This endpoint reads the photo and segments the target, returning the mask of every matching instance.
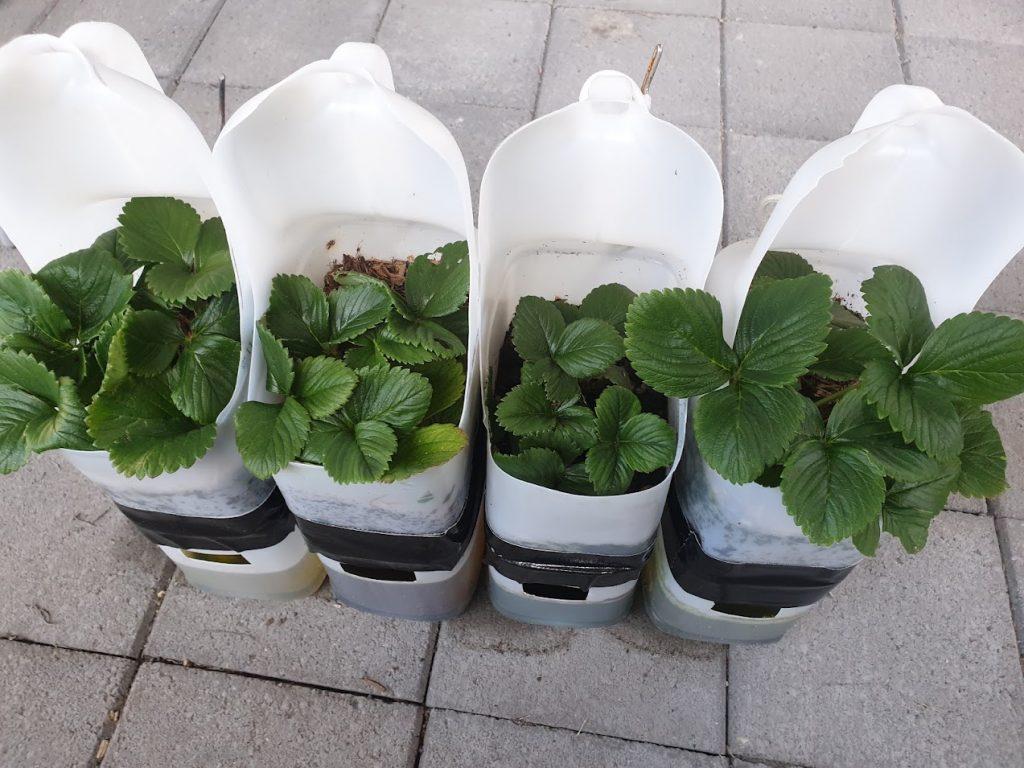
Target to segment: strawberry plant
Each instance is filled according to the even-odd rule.
[[[280,398],[277,403],[245,402],[235,417],[237,445],[246,467],[258,477],[266,479],[295,459],[322,465],[333,480],[341,484],[398,481],[447,462],[466,446],[467,436],[459,427],[466,376],[470,266],[465,240],[404,262],[372,262],[357,256],[328,272],[323,289],[303,275],[279,275],[273,279],[268,310],[256,327],[266,362],[266,389]]]
[[[658,290],[638,297],[628,311],[625,352],[641,378],[659,392],[676,397],[698,397],[691,424],[702,456],[714,470],[731,482],[779,486],[786,509],[811,542],[825,547],[850,537],[862,554],[874,555],[882,530],[898,538],[909,553],[924,547],[929,525],[953,491],[976,498],[997,495],[1005,488],[1005,453],[990,414],[981,407],[1024,392],[1024,322],[978,311],[958,315],[934,327],[923,286],[911,272],[899,266],[881,266],[860,286],[868,314],[864,319],[833,297],[831,281],[794,253],[769,252],[753,280],[731,346],[723,338],[721,309],[716,297],[698,290]]]
[[[90,247],[53,260],[32,276],[13,269],[0,272],[0,472],[12,472],[24,464],[32,453],[58,448],[108,451],[115,469],[128,476],[151,477],[193,465],[213,444],[216,434],[215,421],[234,391],[240,354],[239,315],[232,264],[223,226],[217,217],[204,222],[190,205],[171,198],[134,198],[123,207],[119,227],[100,236]]]
[[[500,401],[492,411],[496,421],[494,461],[506,472],[524,481],[574,494],[595,495],[621,494],[651,484],[650,474],[673,463],[677,436],[666,420],[652,411],[666,412],[667,402],[640,382],[625,360],[622,333],[627,310],[635,295],[623,285],[607,284],[596,288],[578,305],[531,296],[520,298],[498,367]]]

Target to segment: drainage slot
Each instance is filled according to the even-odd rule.
[[[416,582],[416,576],[415,571],[386,568],[382,567],[360,566],[343,564],[342,567],[346,573],[364,578],[381,581],[404,582]]]
[[[248,565],[249,561],[242,555],[235,553],[211,553],[182,549],[181,552],[188,558],[197,560],[224,564],[239,565]]]
[[[754,605],[721,603],[716,603],[712,606],[712,610],[720,613],[750,618],[772,618],[778,615],[780,609],[776,608],[768,608]]]
[[[524,593],[534,596],[553,599],[585,601],[590,589],[571,586],[556,585],[540,583],[524,583],[522,586]]]

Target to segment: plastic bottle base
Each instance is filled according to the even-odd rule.
[[[521,584],[501,575],[494,568],[488,567],[488,592],[491,603],[498,612],[507,617],[523,623],[562,627],[586,628],[610,626],[622,620],[630,611],[637,582],[633,581],[617,587],[591,589],[587,600],[571,600],[536,596],[524,592]]]

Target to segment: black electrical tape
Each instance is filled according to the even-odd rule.
[[[294,528],[294,520],[279,490],[275,488],[269,497],[255,509],[242,515],[225,518],[200,517],[141,510],[117,504],[122,513],[133,522],[148,539],[159,545],[185,549],[199,549],[234,552],[267,548],[281,542]]]
[[[734,563],[716,559],[704,553],[698,536],[685,519],[674,490],[669,492],[669,501],[663,514],[661,528],[669,567],[678,585],[688,593],[716,603],[778,609],[811,605],[817,602],[852,571],[853,566],[841,569],[775,564],[754,564]]]
[[[296,517],[296,523],[306,540],[310,550],[342,565],[366,569],[404,571],[448,571],[453,569],[462,557],[470,543],[480,511],[484,485],[484,471],[482,462],[474,462],[475,466],[466,504],[455,524],[440,534],[398,534],[367,531],[323,524]]]
[[[630,555],[616,556],[549,551],[519,546],[508,542],[498,537],[488,528],[485,562],[495,568],[500,574],[521,584],[541,584],[575,588],[585,590],[595,587],[604,587],[620,585],[637,579],[653,548],[653,543],[642,552]]]

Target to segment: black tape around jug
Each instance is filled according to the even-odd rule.
[[[484,484],[483,463],[475,462],[466,503],[457,521],[449,528],[440,534],[398,534],[367,531],[323,524],[296,517],[296,524],[303,535],[311,551],[349,567],[371,571],[448,571],[453,570],[469,546],[480,513]]]
[[[673,490],[663,514],[661,528],[669,568],[679,586],[690,594],[720,604],[776,609],[806,606],[816,603],[852,571],[853,566],[843,569],[777,564],[756,564],[734,563],[716,559],[704,553],[698,534],[689,526]]]
[[[644,551],[629,555],[602,555],[542,550],[516,545],[499,538],[488,527],[485,562],[502,575],[521,584],[540,584],[586,590],[591,588],[617,586],[637,579],[653,548],[653,542]]]
[[[149,540],[159,545],[185,549],[212,550],[238,553],[244,551],[262,549],[276,545],[285,539],[294,529],[294,520],[280,491],[276,487],[268,498],[256,508],[242,515],[224,518],[203,517],[173,514],[137,509],[117,504],[121,512],[138,527]]]

